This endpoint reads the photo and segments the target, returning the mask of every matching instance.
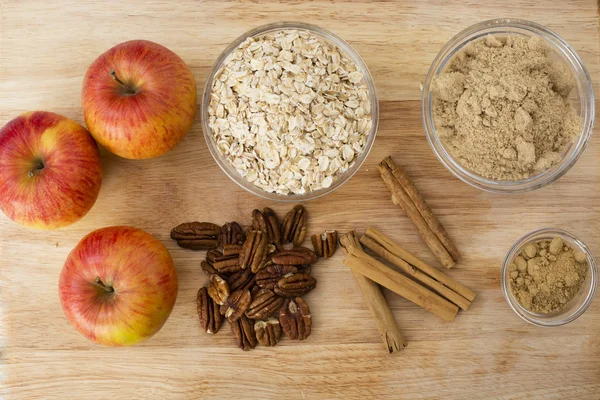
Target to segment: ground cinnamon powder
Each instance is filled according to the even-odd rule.
[[[573,248],[559,237],[555,237],[551,240],[543,240],[527,244],[521,253],[513,261],[509,268],[509,275],[511,291],[517,300],[522,306],[531,311],[544,314],[559,311],[577,294],[586,278],[588,270],[587,257],[581,250]]]
[[[562,158],[561,152],[581,132],[582,120],[567,99],[576,82],[571,72],[564,64],[549,60],[550,49],[543,39],[536,37],[528,38],[516,35],[498,36],[491,35],[472,42],[459,51],[450,63],[449,67],[432,82],[434,124],[438,134],[446,148],[459,163],[473,172],[489,179],[502,180],[518,180],[530,177],[550,168]]]

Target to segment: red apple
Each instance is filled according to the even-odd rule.
[[[133,345],[149,338],[159,331],[168,318],[174,306],[178,290],[177,274],[170,254],[162,243],[149,234],[137,228],[122,226],[115,226],[95,230],[84,237],[71,252],[68,256],[59,278],[59,294],[62,307],[69,321],[83,335],[93,341],[104,345],[117,346]]]
[[[183,60],[170,50],[158,44],[143,40],[134,40],[122,43],[108,50],[95,60],[89,68],[83,81],[82,98],[83,112],[87,126],[96,141],[113,153],[125,158],[134,159],[145,159],[159,156],[174,148],[183,138],[192,126],[196,108],[196,89],[195,80],[190,70]]]
[[[86,129],[69,118],[50,112],[36,111],[21,115],[7,123],[0,131],[0,208],[11,220],[28,227],[43,229],[53,229],[67,226],[79,220],[92,208],[99,194],[102,178],[102,169],[100,155],[96,144]]]

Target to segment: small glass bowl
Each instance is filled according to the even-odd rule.
[[[524,236],[515,243],[510,250],[503,264],[501,276],[501,283],[504,296],[510,306],[516,314],[526,321],[536,326],[549,327],[553,327],[563,325],[573,321],[584,313],[591,303],[596,293],[598,282],[598,273],[595,260],[589,248],[580,240],[570,233],[559,229],[546,228],[535,231]],[[565,243],[569,243],[574,249],[579,249],[586,255],[589,269],[586,278],[579,291],[572,300],[565,305],[560,311],[547,314],[541,314],[535,313],[524,308],[517,300],[510,289],[510,281],[509,277],[510,271],[510,265],[528,243],[546,239],[550,240],[555,237],[560,237]]]
[[[334,34],[318,26],[299,22],[279,22],[258,27],[245,33],[233,41],[221,54],[215,62],[210,71],[203,91],[201,109],[202,124],[205,141],[212,156],[225,174],[240,186],[253,194],[270,200],[288,202],[296,202],[312,200],[330,193],[339,188],[357,172],[367,157],[374,143],[378,129],[379,115],[378,97],[373,79],[365,63],[355,50],[346,42]],[[350,168],[342,174],[338,175],[330,187],[321,189],[303,194],[280,194],[268,192],[248,181],[238,173],[236,169],[221,155],[213,138],[212,131],[209,126],[209,115],[208,111],[213,83],[216,75],[223,65],[227,57],[247,38],[285,29],[307,30],[314,35],[336,45],[342,53],[354,62],[363,76],[369,91],[371,110],[372,125],[363,152],[358,156]]]
[[[516,193],[529,191],[540,188],[555,181],[567,172],[575,163],[589,142],[594,122],[595,107],[593,86],[589,74],[582,61],[573,48],[563,39],[555,33],[542,26],[532,22],[516,19],[493,19],[476,24],[459,33],[444,46],[433,61],[423,85],[422,100],[422,120],[428,141],[437,157],[448,170],[465,183],[485,191],[503,193]],[[433,120],[433,96],[431,90],[431,85],[434,78],[445,70],[456,53],[468,43],[490,34],[503,35],[520,35],[528,37],[536,36],[545,40],[552,50],[551,57],[568,66],[576,80],[576,85],[569,97],[575,109],[583,120],[583,128],[578,138],[569,146],[559,163],[547,170],[523,180],[511,181],[502,181],[485,178],[466,169],[446,150],[437,134]]]

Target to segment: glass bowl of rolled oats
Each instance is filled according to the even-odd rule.
[[[339,37],[317,26],[294,22],[282,22],[259,27],[248,32],[238,38],[218,57],[209,75],[202,98],[202,123],[205,139],[212,156],[226,174],[243,188],[259,196],[273,200],[288,201],[310,200],[327,194],[341,186],[355,174],[367,157],[376,137],[379,116],[378,101],[374,83],[366,65],[354,49]]]

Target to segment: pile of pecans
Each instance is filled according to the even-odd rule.
[[[224,319],[228,320],[237,345],[244,351],[252,349],[259,343],[264,346],[274,346],[280,340],[282,331],[291,340],[304,340],[310,335],[312,322],[309,307],[302,297],[316,287],[317,281],[311,275],[311,267],[318,261],[318,257],[330,257],[335,251],[337,244],[337,232],[331,231],[311,237],[316,252],[302,245],[307,235],[307,212],[303,206],[297,205],[286,215],[281,224],[275,212],[269,208],[252,211],[252,225],[246,231],[236,222],[229,222],[221,226],[205,222],[193,222],[180,224],[171,231],[171,237],[181,247],[194,250],[207,250],[206,258],[201,264],[201,268],[209,277],[209,283],[197,292],[197,309],[201,327],[209,334],[216,334],[220,329]]]

